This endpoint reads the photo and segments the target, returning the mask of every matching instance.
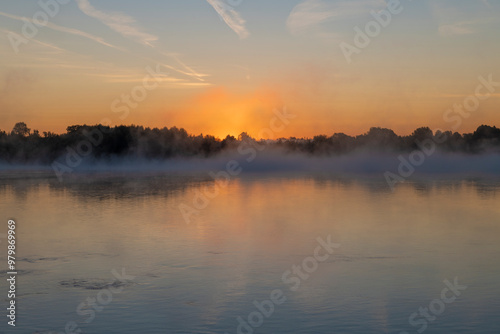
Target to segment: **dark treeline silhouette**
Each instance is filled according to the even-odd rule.
[[[351,136],[341,133],[330,135],[319,135],[312,138],[283,138],[275,140],[254,140],[244,132],[237,138],[228,135],[225,139],[219,139],[209,135],[191,135],[181,128],[147,128],[135,125],[110,127],[102,125],[78,125],[68,126],[66,134],[56,134],[49,132],[32,131],[25,123],[19,122],[10,132],[0,131],[0,161],[10,163],[26,163],[49,164],[61,157],[70,154],[76,154],[88,159],[101,160],[117,158],[148,159],[162,160],[177,157],[209,157],[225,151],[236,150],[242,145],[254,145],[258,147],[278,148],[285,152],[298,153],[321,156],[338,155],[361,151],[376,152],[407,152],[428,147],[444,152],[450,152],[474,154],[488,152],[500,152],[500,129],[493,126],[481,125],[472,133],[462,134],[455,132],[434,132],[427,127],[418,128],[411,135],[399,136],[389,129],[374,127],[364,134],[356,136]]]

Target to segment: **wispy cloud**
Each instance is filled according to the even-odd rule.
[[[160,60],[159,58],[139,57],[147,61],[158,64],[163,67],[167,69],[178,73],[191,79],[195,79],[199,81],[206,81],[202,78],[209,76],[209,75],[196,72],[189,67],[184,64],[184,69],[178,68],[172,65],[165,63],[165,60]],[[178,59],[171,56],[173,55],[162,52],[157,53],[164,57],[170,58],[171,59],[177,61],[182,64]]]
[[[93,7],[88,0],[76,0],[78,6],[83,13],[100,21],[108,27],[124,36],[141,44],[150,47],[155,48],[154,42],[158,40],[158,37],[142,31],[141,28],[137,27],[135,19],[127,15],[119,13],[106,13]],[[164,67],[200,81],[204,81],[202,77],[207,75],[199,73],[195,71],[184,63],[174,54],[167,54],[157,50],[162,56],[166,56],[172,59],[184,68],[180,69],[170,65],[162,64]]]
[[[83,75],[101,78],[106,82],[113,83],[144,83],[144,75],[139,73],[135,75],[133,74],[119,74],[97,73],[88,73]],[[155,78],[155,81],[159,83],[177,83],[182,84],[186,83],[184,80],[172,77],[167,76]]]
[[[438,25],[438,32],[442,37],[446,37],[475,34],[481,30],[480,26],[499,19],[495,16],[491,16],[491,5],[487,0],[483,0],[472,2],[472,1],[462,5],[458,4],[455,1],[446,0],[438,2],[432,2],[432,13]]]
[[[299,34],[310,29],[314,29],[320,24],[326,21],[350,19],[361,17],[369,14],[371,10],[382,8],[387,5],[384,0],[344,0],[333,3],[320,0],[305,0],[293,8],[287,20],[287,27],[291,34]]]
[[[175,63],[181,66],[175,66],[167,64],[163,61],[159,61],[159,59],[153,59],[139,55],[133,56],[144,60],[159,64],[160,64],[166,68],[181,74],[199,82],[205,82],[204,77],[209,76],[196,71],[191,67],[182,62],[176,54],[168,53],[163,52],[154,48],[155,52],[159,56],[166,57],[172,60],[172,63]],[[57,25],[49,21],[45,26],[45,27],[53,30],[73,35],[82,37],[114,49],[118,50],[127,54],[134,55],[134,53],[123,48],[119,47],[107,42],[102,38],[77,29]],[[156,37],[146,34],[143,35],[137,30],[132,29],[128,31],[128,36],[135,38],[141,37],[142,44],[146,46],[154,46],[150,43],[157,39]],[[55,45],[40,41],[34,38],[29,39],[35,43],[60,53],[67,51]],[[11,19],[23,22],[28,21],[33,23],[32,19],[3,12],[0,11],[0,15]],[[125,25],[121,25],[119,28],[124,33],[127,31]],[[9,34],[16,34],[15,32],[4,29],[0,29]],[[168,81],[174,83],[174,78],[170,77]],[[131,22],[130,20],[126,20],[123,22]],[[186,86],[184,82],[182,82],[183,86]],[[47,64],[42,65],[47,67]]]
[[[83,13],[100,21],[108,27],[124,36],[141,44],[150,47],[155,48],[154,42],[158,40],[158,37],[142,31],[136,24],[136,20],[132,17],[121,13],[107,13],[93,7],[88,0],[76,0],[78,6]],[[158,50],[155,50],[162,55],[172,59],[182,67],[180,69],[166,64],[162,64],[164,67],[200,81],[204,81],[203,77],[207,75],[199,73],[184,63],[174,54],[167,54]]]
[[[97,9],[90,4],[88,0],[76,0],[78,6],[83,13],[100,21],[108,27],[124,36],[142,44],[153,47],[152,43],[159,39],[158,37],[142,31],[136,25],[135,27],[136,20],[130,16],[119,13],[106,13]]]
[[[249,36],[249,32],[247,30],[245,26],[245,21],[236,10],[226,4],[220,0],[207,0],[208,3],[213,7],[228,26],[242,39],[243,39]]]
[[[463,22],[459,22],[451,24],[444,24],[439,26],[439,31],[440,35],[445,37],[455,35],[461,35],[472,34],[476,31],[473,29],[473,25],[476,23],[472,21],[467,21]]]
[[[76,72],[75,74],[99,78],[105,82],[110,83],[144,83],[144,74],[138,73],[119,74],[111,72],[107,73],[93,71],[89,71],[85,73],[80,73]],[[187,80],[170,76],[156,77],[155,81],[161,84],[165,88],[181,88],[203,86],[211,86],[212,84],[205,82],[194,82]]]
[[[123,49],[113,45],[107,42],[103,39],[97,36],[81,31],[77,29],[65,27],[63,26],[57,25],[51,22],[49,22],[44,26],[56,31],[58,31],[86,38],[93,41],[106,46],[112,48],[123,51]],[[0,16],[6,17],[23,22],[26,21],[33,23],[33,20],[28,18],[15,15],[6,13],[0,11]]]
[[[67,51],[63,49],[52,44],[45,42],[32,38],[31,40],[37,44],[44,47],[49,49],[53,51],[51,52],[58,53],[62,53]],[[12,34],[17,34],[16,32],[9,30],[1,28],[0,27],[0,32],[3,32],[1,33],[7,35]]]
[[[186,70],[180,72],[184,74],[197,79],[199,81],[204,81],[203,77],[209,76],[208,75],[200,73],[196,71],[191,67],[187,65],[179,59],[178,55],[176,54],[171,53],[167,54],[163,53],[163,55],[167,56],[173,59],[174,60]],[[176,69],[176,71],[181,71],[177,69]]]

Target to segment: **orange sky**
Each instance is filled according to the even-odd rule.
[[[487,1],[425,1],[406,3],[401,13],[393,17],[391,23],[348,60],[340,47],[345,42],[356,46],[354,29],[373,21],[371,10],[386,10],[384,1],[279,0],[263,14],[259,8],[266,2],[244,3],[231,11],[221,12],[210,5],[222,0],[203,2],[197,8],[181,2],[126,4],[116,9],[109,3],[79,0],[66,5],[31,37],[23,36],[23,25],[42,9],[35,3],[9,2],[0,13],[0,130],[10,130],[16,122],[25,121],[30,128],[63,133],[68,125],[107,123],[111,125],[134,124],[152,127],[182,127],[192,134],[211,134],[221,138],[229,134],[235,136],[244,131],[256,137],[272,121],[273,110],[285,108],[296,116],[276,137],[299,137],[342,132],[352,135],[365,133],[372,126],[392,128],[397,134],[407,134],[421,126],[469,133],[482,124],[500,126],[500,86],[466,116],[454,111],[445,118],[447,110],[463,103],[478,88],[480,76],[500,82],[499,61],[500,4]],[[460,118],[460,126],[449,118]]]

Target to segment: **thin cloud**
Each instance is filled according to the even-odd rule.
[[[208,86],[212,86],[213,84],[205,82],[186,82],[184,83],[179,83],[178,86],[187,87],[195,87]]]
[[[144,76],[142,75],[132,76],[134,75],[112,75],[114,74],[109,75],[103,74],[105,75],[95,74],[89,74],[89,76],[98,77],[103,78],[106,82],[113,83],[144,83]],[[184,83],[184,80],[176,78],[170,77],[159,77],[154,80],[159,83],[180,83],[180,84]]]
[[[88,0],[76,0],[78,6],[82,12],[89,16],[99,20],[113,30],[130,39],[149,47],[155,48],[154,42],[158,40],[158,37],[141,31],[135,24],[136,23],[135,19],[127,15],[116,13],[106,13],[93,7]],[[166,54],[160,51],[157,51],[162,55],[170,57],[184,68],[183,70],[167,65],[163,65],[164,67],[185,75],[196,79],[200,81],[205,81],[201,78],[206,75],[198,73],[184,63],[177,57],[171,54]]]
[[[78,6],[81,11],[87,15],[100,21],[108,27],[124,36],[147,46],[154,47],[153,42],[157,41],[158,37],[142,31],[134,25],[136,23],[135,19],[127,15],[118,13],[106,13],[97,9],[90,4],[88,0],[76,0]]]
[[[205,77],[209,75],[205,74],[202,74],[190,71],[186,71],[165,63],[165,62],[161,61],[156,58],[142,57],[139,58],[152,62],[153,62],[169,70],[171,70],[188,77],[191,78],[197,79],[199,81],[205,81],[200,77]],[[163,53],[159,53],[163,56],[167,57],[172,58],[170,55]]]
[[[124,51],[123,49],[106,42],[105,40],[99,37],[79,30],[72,28],[65,27],[57,25],[51,22],[49,22],[44,26],[56,31],[58,31],[66,33],[83,37],[98,43],[106,46],[112,48],[122,51]],[[33,20],[28,18],[2,12],[0,10],[0,15],[6,17],[23,22],[27,20],[33,24]]]
[[[52,44],[44,42],[38,40],[33,38],[34,39],[30,39],[37,44],[50,49],[58,53],[66,52],[68,50],[65,50]],[[13,31],[1,28],[0,27],[0,31],[4,34],[8,35],[11,34],[15,35],[18,34]]]
[[[498,20],[497,17],[491,15],[491,4],[486,0],[482,0],[475,2],[471,2],[466,5],[458,5],[454,2],[449,1],[433,2],[431,7],[433,15],[438,25],[438,32],[442,37],[446,37],[468,35],[478,33],[485,24]]]
[[[197,72],[192,68],[180,60],[176,54],[168,53],[170,54],[164,54],[163,52],[163,55],[167,56],[173,59],[185,69],[187,71],[182,71],[183,74],[193,77],[200,81],[204,81],[203,77],[207,76],[208,75]]]
[[[56,51],[59,53],[67,52],[67,50],[65,50],[52,44],[44,42],[34,39],[33,40],[34,42],[38,44]]]
[[[475,23],[473,22],[460,22],[452,24],[439,26],[439,32],[441,36],[446,37],[456,35],[463,35],[472,34],[475,32],[472,28],[471,25]]]
[[[287,20],[287,27],[290,32],[295,35],[299,34],[307,30],[316,28],[320,24],[326,21],[336,20],[351,19],[363,16],[369,14],[371,10],[383,8],[387,4],[382,0],[360,0],[340,1],[332,4],[321,0],[305,0],[293,8]]]
[[[231,7],[227,5],[221,0],[206,0],[217,12],[220,16],[231,29],[242,39],[246,38],[250,35],[245,26],[245,19],[241,18],[240,14]]]
[[[109,43],[102,38],[76,29],[60,26],[50,22],[48,22],[45,27],[53,30],[82,37],[106,46],[120,51],[131,55],[131,52],[127,51],[127,50]],[[162,53],[163,52],[158,51],[160,55],[169,57],[181,65],[184,69],[180,69],[156,60],[141,56],[139,58],[152,61],[165,67],[166,68],[202,82],[205,80],[202,78],[207,76],[206,74],[202,74],[197,72],[179,60],[175,55]],[[0,15],[11,19],[23,22],[28,21],[34,23],[31,19],[3,12],[0,11]],[[37,43],[49,47],[60,52],[65,50],[51,44],[41,42],[35,39],[29,39]]]
[[[83,13],[100,21],[111,29],[132,40],[149,47],[155,48],[154,42],[158,41],[158,37],[142,31],[135,25],[136,20],[130,16],[118,13],[106,13],[93,7],[88,0],[76,0],[78,6]],[[172,58],[176,62],[181,65],[184,70],[164,64],[162,64],[164,67],[200,81],[204,81],[202,77],[207,76],[197,72],[180,60],[176,55],[168,54],[158,51],[162,55]]]

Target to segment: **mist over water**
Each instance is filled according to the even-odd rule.
[[[63,173],[65,177],[73,173],[90,172],[195,172],[214,172],[227,170],[227,163],[235,161],[241,170],[238,174],[249,173],[288,172],[327,172],[343,174],[382,174],[388,171],[398,173],[398,169],[403,163],[405,172],[411,165],[414,169],[413,175],[489,175],[500,175],[500,155],[496,153],[470,154],[454,153],[435,153],[420,160],[415,165],[409,158],[411,153],[380,153],[360,152],[335,156],[317,156],[295,153],[287,153],[277,149],[268,149],[251,155],[234,152],[225,152],[212,157],[204,158],[199,157],[189,158],[173,158],[166,160],[155,160],[123,158],[114,158],[98,161],[91,159],[84,159],[68,173]],[[53,167],[44,165],[23,165],[2,163],[0,167],[0,171],[33,171],[55,172]]]

